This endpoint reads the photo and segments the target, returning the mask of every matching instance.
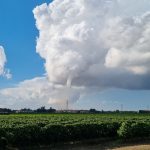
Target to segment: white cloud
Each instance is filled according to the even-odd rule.
[[[53,106],[57,108],[62,108],[66,107],[66,100],[69,99],[71,104],[72,103],[75,102],[73,101],[79,99],[80,93],[79,91],[83,90],[85,88],[79,88],[73,87],[70,89],[65,86],[53,84],[49,82],[48,81],[46,77],[38,77],[30,80],[26,80],[22,82],[21,82],[17,85],[15,87],[2,89],[0,91],[0,107],[7,107],[15,109],[23,108],[24,107],[31,108],[35,108],[39,107],[44,106],[48,107]]]
[[[49,4],[43,4],[36,7],[33,11],[36,21],[36,25],[39,31],[39,36],[37,39],[37,44],[36,49],[40,56],[45,59],[45,68],[50,82],[65,85],[68,79],[71,79],[73,85],[80,86],[103,88],[107,88],[111,87],[135,89],[140,88],[147,89],[144,78],[147,79],[150,73],[150,20],[150,14],[146,5],[150,5],[149,1],[146,0],[141,2],[141,0],[136,1],[137,5],[133,5],[135,1],[113,0],[82,0],[78,1],[74,0],[55,0]],[[122,83],[126,80],[130,82]],[[137,11],[140,13],[135,13]]]
[[[103,32],[104,37],[104,41],[108,47],[109,49],[105,59],[105,63],[106,67],[118,67],[129,70],[135,74],[144,74],[149,73],[150,59],[150,50],[149,52],[150,44],[150,29],[149,31],[150,23],[150,13],[147,13],[142,16],[137,18],[118,18],[112,19],[107,23],[106,28]]]
[[[12,73],[11,75],[10,70],[5,68],[5,65],[7,61],[4,49],[1,45],[0,48],[0,76],[3,76],[7,78],[8,79],[10,79],[12,77]]]
[[[0,48],[0,75],[3,75],[4,73],[4,67],[7,60],[6,61],[6,56],[4,50],[4,49],[1,45]]]
[[[36,7],[33,11],[36,22],[37,29],[39,30],[39,35],[37,39],[36,51],[45,61],[45,67],[47,78],[46,77],[23,81],[13,88],[1,89],[0,92],[1,104],[18,108],[23,107],[38,107],[42,105],[48,106],[60,104],[59,107],[64,107],[67,97],[72,103],[79,99],[81,93],[83,94],[108,88],[141,89],[150,89],[150,82],[149,78],[150,74],[150,14],[149,12],[150,4],[149,0],[68,0],[55,0],[49,4],[46,3]],[[10,74],[5,72],[4,65],[6,62],[6,58],[1,47],[0,63],[1,67],[0,74]]]

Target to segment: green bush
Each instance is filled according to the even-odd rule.
[[[4,138],[9,144],[20,145],[43,144],[47,144],[59,142],[73,141],[77,141],[86,139],[103,138],[109,138],[107,137],[113,138],[118,136],[123,139],[142,137],[150,137],[150,119],[148,115],[129,115],[120,114],[122,115],[114,114],[86,114],[68,114],[34,115],[14,115],[4,116],[0,115],[0,138]]]
[[[0,148],[2,149],[6,149],[6,147],[8,144],[8,142],[6,138],[5,137],[1,137],[0,140]]]
[[[130,121],[126,121],[128,122],[123,122],[119,130],[118,131],[119,138],[120,137],[124,139],[132,138],[145,137],[149,137],[150,135],[150,123],[148,122],[149,123],[145,122],[140,122]]]
[[[46,125],[44,128],[43,126],[42,133],[43,141],[48,142],[46,143],[51,143],[65,141],[65,137],[67,133],[67,132],[66,128],[62,125],[57,125],[59,124],[53,125],[50,124]]]

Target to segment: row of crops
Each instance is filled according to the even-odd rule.
[[[0,138],[7,140],[8,143],[14,145],[37,144],[47,144],[59,142],[76,141],[87,139],[102,138],[118,138],[125,139],[141,137],[150,137],[150,119],[149,115],[132,114],[119,114],[121,115],[115,114],[76,114],[45,114],[41,115],[37,114],[25,115],[19,114],[21,115],[0,115]]]

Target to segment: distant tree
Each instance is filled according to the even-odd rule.
[[[11,109],[5,108],[0,108],[0,113],[11,113],[13,111]]]
[[[148,110],[139,110],[139,113],[145,114],[146,113],[150,113],[150,111]]]
[[[102,108],[101,113],[104,113],[104,110]]]
[[[51,106],[47,111],[47,112],[52,113],[56,112],[56,109],[53,109]]]
[[[36,112],[41,113],[45,113],[47,110],[46,111],[45,106],[43,106],[39,108],[36,110]]]
[[[119,113],[121,111],[117,110],[116,109],[116,113]]]
[[[96,113],[98,111],[95,109],[90,109],[89,112],[92,113]]]
[[[48,109],[45,108],[45,106],[43,106],[41,107],[36,110],[35,111],[35,112],[40,113],[52,113],[56,112],[56,109],[54,109],[51,107]]]

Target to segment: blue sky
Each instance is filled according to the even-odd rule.
[[[16,0],[0,0],[0,21],[1,19],[0,28],[0,44],[4,47],[7,58],[7,63],[5,67],[10,69],[12,76],[9,80],[4,77],[0,77],[0,90],[1,88],[0,97],[0,106],[9,107],[13,108],[17,102],[17,98],[11,97],[12,91],[9,91],[9,88],[23,87],[26,91],[28,84],[32,86],[27,80],[31,80],[37,77],[43,77],[46,72],[44,66],[45,60],[41,58],[39,54],[36,51],[36,38],[39,34],[39,31],[43,29],[37,30],[35,25],[35,21],[34,16],[32,11],[37,5],[41,5],[43,3],[50,3],[50,0],[24,0],[20,1]],[[141,68],[135,68],[132,67],[127,69],[134,73],[140,73],[139,77],[138,75],[133,76],[129,81],[129,83],[131,79],[131,84],[127,85],[120,83],[115,84],[111,81],[103,85],[106,87],[110,84],[110,87],[100,90],[96,90],[96,92],[87,93],[82,95],[81,97],[76,103],[72,104],[72,108],[81,109],[97,108],[98,109],[111,110],[120,109],[121,104],[124,104],[124,109],[129,110],[133,110],[144,109],[150,106],[150,93],[149,89],[146,89],[147,86],[142,83],[143,79],[139,78],[143,75],[140,74],[148,70]],[[135,14],[141,14],[149,9],[147,4],[150,4],[146,1],[141,4],[141,3],[133,10],[132,4],[128,3],[122,3],[121,7],[130,6],[128,12],[128,9],[124,9],[124,14],[129,14],[129,17],[132,13]],[[24,107],[30,107],[34,108],[35,103],[29,98],[30,103],[20,100],[17,108]],[[45,105],[48,104],[44,101],[41,103],[42,99],[38,99],[40,100],[35,102],[40,104],[35,106]],[[119,79],[122,74],[116,74],[112,71],[112,75],[116,76],[114,79],[118,78]],[[31,83],[38,82],[46,82],[41,79],[36,79]],[[106,75],[104,73],[100,83],[104,84],[103,83],[104,77],[109,74],[109,70]],[[10,92],[9,98],[4,96],[7,90]],[[85,83],[82,78],[78,78],[81,83]],[[109,62],[105,62],[106,65],[109,69]],[[149,74],[146,74],[146,79],[145,80],[149,79]],[[126,71],[125,75],[127,74],[127,79],[130,77]],[[120,8],[119,12],[123,12],[121,8]],[[119,69],[123,66],[117,66]],[[94,84],[96,79],[92,80]],[[135,87],[139,85],[142,87]],[[146,69],[150,66],[146,66]],[[132,84],[134,88],[132,90]],[[18,89],[15,89],[17,93]],[[90,82],[86,84],[91,84]],[[138,7],[141,6],[141,9]],[[114,52],[111,48],[112,52]],[[112,64],[115,62],[111,62]],[[108,78],[108,80],[112,77]],[[27,81],[27,83],[23,81]],[[136,90],[139,88],[140,90]],[[17,97],[21,97],[20,95]],[[47,105],[50,106],[51,104]]]
[[[43,0],[32,0],[20,1],[16,0],[12,1],[8,0],[1,0],[0,3],[0,20],[2,20],[0,26],[0,43],[5,49],[5,54],[6,52],[8,62],[7,65],[8,68],[11,68],[11,73],[13,74],[13,78],[11,80],[7,80],[1,77],[0,80],[0,84],[1,82],[0,88],[5,87],[8,85],[15,84],[23,80],[32,78],[36,76],[39,76],[44,74],[43,60],[40,57],[36,52],[36,47],[35,49],[36,43],[36,36],[38,36],[38,32],[35,26],[35,22],[34,17],[32,11],[34,7],[43,3],[44,2],[50,2],[50,0],[45,1]]]

